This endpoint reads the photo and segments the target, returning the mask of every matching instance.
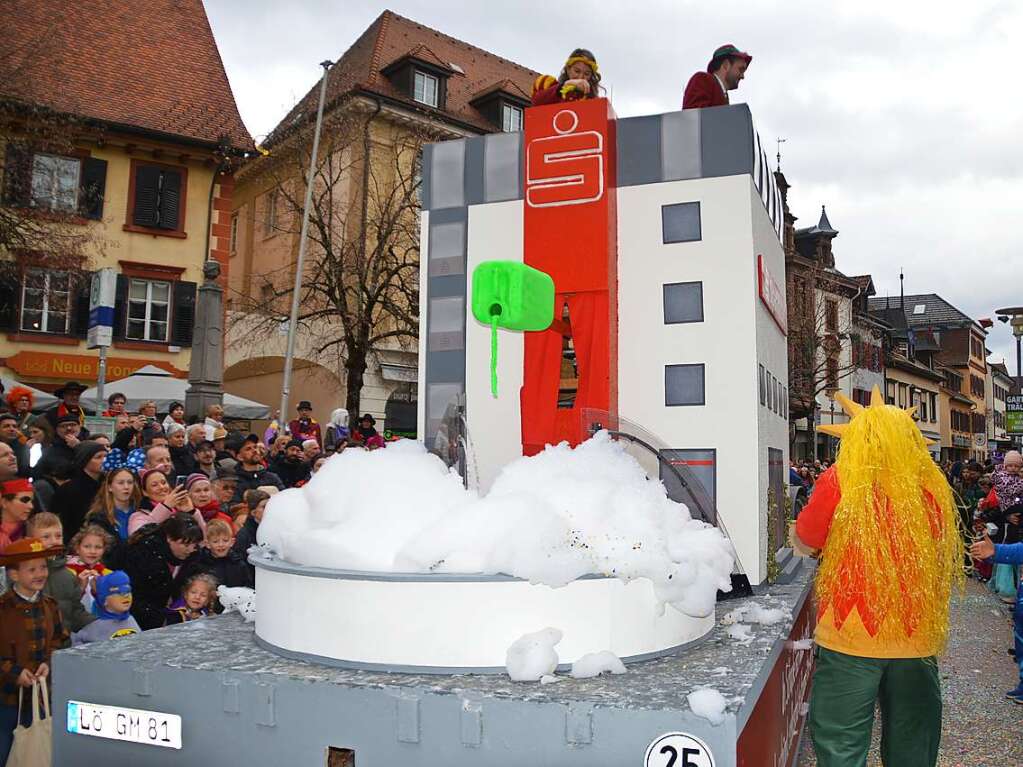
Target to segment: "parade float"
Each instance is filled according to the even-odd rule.
[[[183,764],[223,758],[246,764],[411,765],[668,765],[685,753],[689,765],[791,765],[796,760],[812,666],[809,571],[784,548],[788,429],[782,199],[746,106],[731,106],[617,120],[606,99],[530,108],[523,131],[431,144],[423,155],[419,433],[422,443],[333,457],[307,487],[277,495],[259,532],[255,625],[231,615],[56,655],[55,758],[139,764]],[[121,734],[82,732],[83,710]],[[407,490],[403,508],[379,500],[389,484]]]

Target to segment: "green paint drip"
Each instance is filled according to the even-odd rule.
[[[498,356],[498,322],[499,318],[496,314],[491,316],[491,327],[492,331],[491,338],[491,388],[493,397],[497,399],[498,393],[497,360]]]

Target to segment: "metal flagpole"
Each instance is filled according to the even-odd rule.
[[[300,238],[288,331],[287,349],[284,368],[280,414],[281,423],[285,424],[289,423],[288,414],[291,379],[292,374],[298,314],[304,267],[309,214],[312,202],[313,189],[328,73],[333,62],[327,60],[320,63],[324,70],[321,82],[318,108],[305,197]]]

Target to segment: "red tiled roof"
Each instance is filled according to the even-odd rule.
[[[374,93],[461,124],[481,132],[492,132],[499,129],[470,104],[482,91],[499,82],[508,81],[515,87],[510,92],[530,93],[534,81],[539,73],[389,11],[385,10],[337,61],[330,73],[326,103],[330,104],[354,91]],[[447,98],[444,110],[437,110],[414,101],[410,95],[399,90],[381,72],[386,66],[410,55],[455,71],[447,80]],[[271,133],[267,143],[278,137],[301,118],[314,115],[319,91],[317,82]]]
[[[201,0],[72,0],[12,0],[6,3],[3,35],[5,52],[0,58],[0,96],[20,100],[116,126],[123,126],[211,143],[226,135],[234,147],[252,147],[252,139],[242,121]]]

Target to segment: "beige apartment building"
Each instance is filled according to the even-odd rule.
[[[359,392],[359,409],[377,417],[377,428],[406,436],[415,433],[418,313],[418,217],[419,151],[425,142],[520,129],[532,83],[539,73],[385,10],[329,71],[320,156],[317,169],[290,403],[310,400],[317,420],[326,421],[333,409],[354,401],[349,392]],[[291,293],[299,242],[300,216],[319,88],[318,82],[263,143],[265,154],[238,172],[232,215],[225,390],[266,403],[280,401]],[[369,350],[361,370],[354,351],[368,341]],[[382,297],[371,307],[367,296]]]

